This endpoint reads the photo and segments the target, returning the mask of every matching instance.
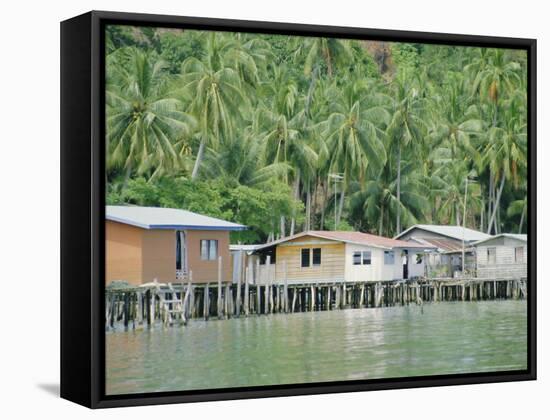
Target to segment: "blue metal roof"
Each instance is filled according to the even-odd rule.
[[[106,206],[106,219],[117,222],[127,224],[145,229],[184,230],[219,230],[238,231],[247,229],[246,226],[180,209],[153,207],[129,206]]]

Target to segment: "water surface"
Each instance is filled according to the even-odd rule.
[[[527,369],[527,305],[525,301],[489,301],[485,302],[460,302],[427,304],[422,309],[418,306],[342,310],[338,311],[257,316],[219,321],[191,320],[187,327],[174,327],[112,332],[106,334],[106,394],[118,394],[299,383],[460,373],[485,372]]]

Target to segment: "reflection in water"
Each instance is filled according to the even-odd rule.
[[[527,365],[527,307],[525,301],[493,301],[444,303],[425,305],[423,313],[417,306],[258,316],[220,321],[192,321],[185,327],[145,329],[136,331],[106,333],[106,394],[116,394],[331,381],[526,369]]]

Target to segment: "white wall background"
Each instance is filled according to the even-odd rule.
[[[550,158],[548,133],[550,66],[549,59],[550,27],[544,1],[495,0],[491,1],[465,0],[450,2],[416,0],[307,2],[294,0],[259,1],[231,0],[170,1],[166,0],[81,0],[77,2],[47,2],[16,0],[2,3],[0,86],[0,183],[2,226],[0,233],[2,252],[0,259],[0,343],[0,416],[7,419],[48,417],[80,419],[93,418],[130,418],[245,419],[266,420],[303,416],[319,419],[371,417],[376,418],[440,419],[489,418],[541,418],[548,409],[546,401],[549,394],[550,355],[548,347],[550,306],[544,298],[549,295],[550,270],[543,264],[539,264],[539,382],[499,384],[302,397],[121,409],[93,412],[58,398],[59,309],[59,21],[92,9],[142,12],[395,29],[538,38],[539,189],[539,237],[548,236],[549,219],[541,217],[547,212],[550,195],[543,192],[550,181],[550,170],[542,164]],[[545,242],[539,241],[539,255],[544,256],[550,250]]]

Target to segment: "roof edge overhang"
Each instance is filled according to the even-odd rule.
[[[220,231],[240,231],[247,230],[247,227],[242,225],[228,226],[212,226],[190,225],[167,225],[169,224],[154,225],[144,224],[129,220],[112,216],[106,216],[106,220],[117,222],[148,230],[197,230]]]
[[[517,237],[509,234],[503,233],[501,233],[485,239],[471,243],[472,246],[477,246],[486,242],[503,237],[505,238],[514,239],[518,241],[528,243],[527,237],[526,239],[520,238]]]

